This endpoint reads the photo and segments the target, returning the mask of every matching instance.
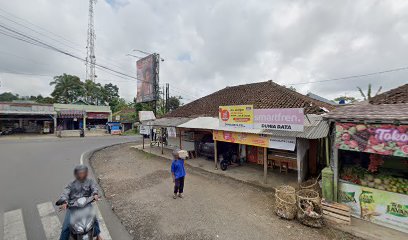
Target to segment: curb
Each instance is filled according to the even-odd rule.
[[[116,235],[120,235],[120,239],[129,240],[134,239],[127,230],[115,212],[112,208],[111,202],[106,199],[104,189],[99,185],[99,181],[96,177],[95,171],[90,161],[89,161],[92,156],[97,152],[103,150],[107,148],[129,143],[133,142],[131,141],[127,142],[117,143],[109,145],[96,148],[85,152],[81,154],[81,164],[85,164],[85,165],[89,166],[91,176],[95,179],[98,185],[101,194],[104,200],[98,203],[101,213],[105,216],[104,219],[109,231],[112,236],[112,239],[116,239],[114,232],[116,232]],[[109,218],[105,218],[108,214]]]

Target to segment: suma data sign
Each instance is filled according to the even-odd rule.
[[[304,131],[304,108],[278,108],[276,109],[254,109],[254,128],[260,129],[275,130],[292,131],[296,131],[300,132]]]
[[[219,109],[219,118],[220,126],[222,127],[245,128],[253,128],[254,118],[254,112],[253,105],[236,105],[234,106],[220,106]]]

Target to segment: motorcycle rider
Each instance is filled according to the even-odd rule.
[[[62,210],[66,210],[66,214],[64,220],[60,237],[60,240],[69,240],[70,236],[70,227],[69,229],[70,221],[70,212],[69,205],[73,204],[78,199],[82,197],[89,197],[93,196],[96,202],[99,200],[98,189],[96,182],[92,179],[88,177],[88,167],[84,165],[79,165],[74,168],[74,173],[75,179],[66,186],[60,198],[65,203],[59,208]],[[100,234],[100,230],[98,221],[96,219],[94,227],[94,236],[97,236],[97,240],[102,240]]]

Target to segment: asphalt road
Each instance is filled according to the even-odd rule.
[[[90,150],[101,147],[123,142],[140,141],[138,137],[113,136],[111,137],[62,138],[64,139],[51,138],[18,140],[8,140],[0,139],[0,216],[9,211],[17,209],[21,209],[24,217],[24,221],[27,238],[31,240],[46,239],[43,227],[41,223],[39,214],[36,205],[50,201],[55,202],[65,185],[73,178],[72,171],[73,167],[79,163],[81,154]],[[118,236],[114,236],[116,233],[110,230],[113,239],[122,239]],[[0,219],[0,229],[3,229],[3,216]],[[101,207],[102,216],[107,208]],[[109,220],[104,216],[104,217],[109,229]],[[0,231],[0,239],[2,239],[3,231]]]

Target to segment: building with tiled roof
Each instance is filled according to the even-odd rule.
[[[388,91],[371,98],[370,103],[373,104],[393,104],[404,103],[408,103],[408,83],[397,88]]]
[[[333,105],[323,102],[301,94],[271,81],[267,81],[265,82],[261,82],[235,86],[225,88],[201,98],[182,106],[175,110],[165,115],[166,118],[177,117],[197,117],[201,116],[218,117],[218,112],[219,106],[238,105],[244,105],[248,104],[253,105],[255,109],[279,108],[304,108],[305,114],[321,114],[334,109]]]

